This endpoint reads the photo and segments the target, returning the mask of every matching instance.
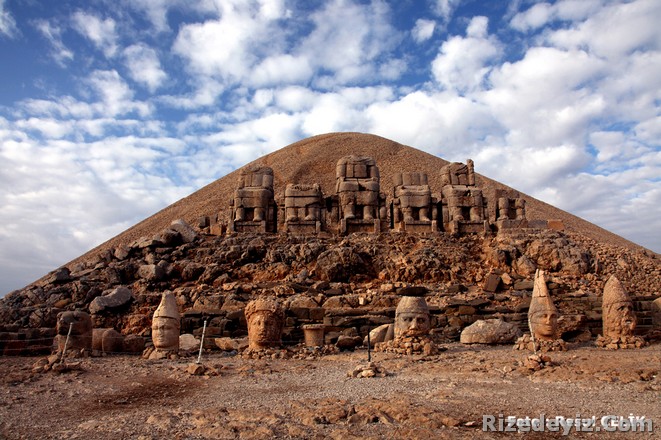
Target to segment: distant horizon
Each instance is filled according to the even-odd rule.
[[[661,112],[661,2],[654,0],[583,0],[482,2],[477,0],[423,0],[415,3],[390,0],[337,0],[302,2],[294,0],[121,0],[114,2],[0,0],[0,73],[0,296],[21,288],[189,194],[257,158],[315,134],[352,131],[375,134],[451,161],[475,160],[478,172],[585,220],[652,251],[661,251]]]

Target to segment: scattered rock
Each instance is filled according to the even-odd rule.
[[[461,333],[460,342],[466,344],[504,344],[513,343],[522,333],[518,326],[504,321],[500,319],[493,319],[489,320],[479,320],[464,329]]]

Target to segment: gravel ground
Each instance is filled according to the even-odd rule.
[[[381,438],[503,438],[521,433],[482,432],[483,415],[529,417],[586,417],[607,415],[644,416],[652,421],[654,432],[622,434],[617,432],[595,433],[571,431],[569,438],[661,438],[661,344],[639,350],[605,351],[586,345],[550,355],[553,365],[533,373],[521,365],[530,353],[515,351],[510,347],[465,346],[451,343],[443,353],[430,357],[404,357],[376,352],[372,359],[390,374],[384,378],[348,378],[347,373],[366,361],[366,351],[329,355],[316,360],[250,360],[213,354],[202,356],[206,374],[194,375],[187,371],[194,359],[146,361],[136,357],[116,356],[83,359],[79,369],[61,373],[32,373],[32,365],[38,358],[2,357],[0,361],[2,388],[0,395],[0,439],[44,438],[125,439],[300,438],[376,439]],[[561,437],[559,433],[527,433],[527,438]]]

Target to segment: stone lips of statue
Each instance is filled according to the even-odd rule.
[[[395,337],[420,336],[427,335],[429,332],[431,327],[429,314],[410,312],[403,312],[398,314],[395,321]]]
[[[155,348],[162,350],[177,350],[179,345],[179,335],[180,329],[178,320],[166,317],[154,317],[152,324],[152,338]]]
[[[557,338],[556,332],[558,316],[556,312],[551,310],[544,311],[540,311],[532,314],[530,321],[532,334],[534,334],[535,338],[543,340],[553,340]]]

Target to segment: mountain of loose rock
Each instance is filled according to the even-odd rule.
[[[13,352],[31,352],[49,348],[29,341],[46,341],[53,336],[57,314],[68,309],[91,312],[95,328],[114,328],[125,335],[141,335],[148,343],[152,315],[164,291],[174,292],[182,317],[182,332],[201,333],[204,320],[209,320],[207,336],[211,339],[245,337],[246,325],[243,310],[248,301],[260,296],[273,296],[283,303],[287,312],[285,343],[301,342],[303,324],[324,323],[329,342],[342,335],[365,336],[369,329],[392,321],[401,290],[415,286],[422,289],[430,307],[434,332],[438,338],[458,339],[461,329],[481,319],[499,318],[517,325],[524,331],[535,269],[544,269],[549,275],[549,289],[559,310],[565,339],[587,340],[599,334],[601,323],[601,297],[605,281],[615,274],[636,302],[640,333],[649,332],[655,326],[651,305],[661,290],[661,264],[654,253],[575,216],[521,193],[529,220],[555,220],[560,230],[545,228],[510,229],[494,233],[455,235],[446,233],[416,234],[402,232],[358,233],[342,236],[328,232],[302,236],[282,233],[237,233],[216,235],[198,219],[208,217],[225,222],[241,170],[234,171],[146,219],[34,283],[0,300],[0,341],[14,340]],[[442,189],[439,171],[448,161],[378,136],[356,133],[333,133],[302,140],[248,164],[272,167],[276,200],[282,197],[287,183],[319,184],[324,195],[334,194],[336,164],[341,157],[353,154],[374,158],[381,175],[381,190],[391,202],[394,174],[412,171],[426,173],[433,192]],[[476,173],[476,184],[490,200],[498,189],[512,189]],[[3,341],[0,352],[9,346]]]

